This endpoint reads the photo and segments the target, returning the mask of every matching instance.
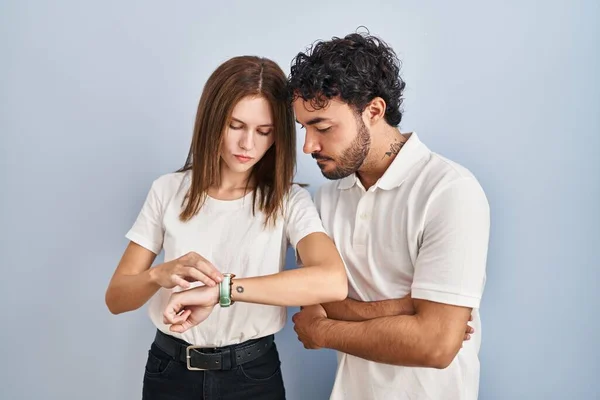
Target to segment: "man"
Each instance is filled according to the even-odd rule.
[[[317,43],[308,53],[299,53],[293,62],[289,82],[296,118],[305,130],[304,152],[312,155],[326,178],[333,180],[320,188],[314,197],[325,227],[334,240],[346,265],[349,282],[349,297],[345,301],[306,307],[293,317],[296,332],[306,348],[330,348],[338,351],[338,367],[331,400],[398,399],[470,400],[478,398],[480,334],[463,343],[465,328],[472,314],[474,330],[481,333],[478,309],[484,288],[490,220],[488,201],[476,178],[465,168],[429,150],[415,133],[400,133],[402,94],[405,84],[399,76],[400,64],[393,50],[382,41],[369,35],[351,34],[345,37]]]

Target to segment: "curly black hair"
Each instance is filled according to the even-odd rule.
[[[361,114],[369,102],[380,96],[386,103],[385,119],[389,125],[396,127],[400,124],[402,117],[402,94],[406,84],[400,77],[400,62],[393,49],[382,40],[368,34],[353,33],[342,38],[334,37],[329,41],[318,41],[309,48],[306,53],[301,52],[293,59],[288,84],[290,99],[294,100],[300,97],[306,101],[310,101],[312,106],[316,109],[325,107],[331,98],[338,96]]]

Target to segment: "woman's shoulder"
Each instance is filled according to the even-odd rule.
[[[306,189],[307,185],[303,185],[295,183],[293,183],[288,191],[287,196],[290,200],[291,199],[295,197],[311,197],[311,196],[310,192]]]
[[[303,207],[310,206],[314,206],[313,201],[311,193],[307,189],[304,185],[294,183],[289,189],[285,199],[285,204],[286,208],[292,207],[293,208],[298,206]]]
[[[177,194],[188,181],[189,179],[189,174],[188,170],[183,172],[174,172],[163,174],[153,180],[152,187],[152,191],[154,191],[158,197],[163,199],[170,198]]]

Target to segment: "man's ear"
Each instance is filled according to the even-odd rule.
[[[375,97],[366,107],[363,115],[371,125],[378,123],[385,115],[387,105],[385,101],[380,97]]]

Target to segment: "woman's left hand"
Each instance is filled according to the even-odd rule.
[[[208,318],[214,307],[218,302],[219,290],[218,286],[212,287],[204,286],[175,293],[172,294],[163,313],[163,322],[166,324],[171,324],[170,330],[173,332],[182,333],[194,326],[199,324]]]

